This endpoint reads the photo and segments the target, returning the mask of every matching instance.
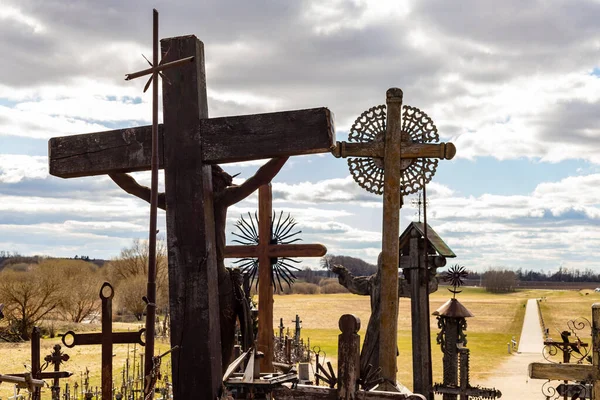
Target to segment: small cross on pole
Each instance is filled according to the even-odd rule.
[[[320,257],[326,254],[325,246],[318,244],[275,244],[271,243],[272,234],[271,230],[272,224],[272,194],[271,183],[259,187],[259,210],[258,219],[259,243],[255,245],[243,245],[225,246],[225,258],[234,258],[255,257],[259,258],[259,305],[258,309],[259,315],[259,325],[257,349],[265,354],[261,361],[261,371],[272,372],[274,342],[273,327],[273,296],[274,286],[271,275],[272,260],[281,257]]]
[[[184,63],[191,63],[195,57],[189,57],[165,64],[159,63],[158,58],[159,47],[158,30],[158,11],[153,8],[153,60],[150,68],[139,72],[126,75],[126,81],[139,77],[152,74],[146,85],[144,91],[152,81],[152,144],[151,167],[151,190],[150,213],[149,242],[148,269],[146,327],[146,340],[144,374],[149,373],[153,368],[155,326],[156,316],[156,247],[157,225],[158,185],[159,156],[158,149],[158,76],[162,70],[178,66]],[[144,393],[146,399],[152,399],[152,393]]]

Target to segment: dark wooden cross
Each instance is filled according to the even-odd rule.
[[[257,350],[265,354],[261,361],[261,370],[265,372],[273,372],[274,333],[273,328],[273,297],[274,287],[271,270],[274,261],[279,257],[320,257],[326,254],[326,248],[319,244],[271,244],[272,234],[271,230],[272,222],[272,188],[270,183],[260,187],[258,197],[258,219],[259,243],[255,245],[244,245],[226,246],[225,253],[225,258],[258,258],[259,262],[259,294],[258,317],[259,321]]]
[[[205,76],[203,43],[193,36],[162,39],[161,48],[163,64],[187,57],[195,57],[191,65],[163,71],[169,82],[163,81],[163,124],[158,126],[158,141],[159,167],[165,169],[167,237],[169,256],[169,270],[171,346],[179,345],[183,349],[172,356],[173,391],[175,399],[215,399],[221,385],[221,366],[216,249],[211,168],[210,164],[223,163],[295,155],[329,152],[334,145],[334,130],[331,113],[325,108],[209,119]],[[151,125],[97,133],[54,138],[49,141],[49,167],[51,175],[68,178],[124,172],[149,170],[151,166]]]
[[[600,303],[594,303],[592,306],[592,364],[573,364],[531,363],[529,366],[529,377],[533,379],[562,380],[567,381],[586,382],[590,383],[591,389],[591,399],[600,399]]]
[[[587,348],[588,344],[583,342],[577,338],[577,341],[573,342],[569,341],[570,332],[564,330],[561,334],[561,341],[557,341],[550,339],[544,340],[544,345],[556,348],[562,352],[563,358],[562,363],[569,363],[571,360],[571,354],[574,352],[581,354],[580,360],[584,355],[581,350]]]
[[[137,343],[143,346],[145,344],[142,339],[145,329],[135,332],[112,332],[112,299],[114,296],[114,291],[111,285],[105,281],[100,290],[100,297],[102,302],[101,319],[102,333],[96,333],[77,334],[73,331],[69,331],[64,334],[62,338],[63,344],[69,348],[80,345],[102,345],[101,355],[102,363],[101,379],[102,393],[102,398],[108,399],[112,399],[113,380],[112,376],[113,348],[113,344]]]

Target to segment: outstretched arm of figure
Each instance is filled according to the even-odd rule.
[[[352,293],[360,295],[370,295],[370,281],[373,276],[360,276],[356,277],[351,274],[346,268],[340,265],[332,265],[331,271],[338,275],[338,280],[340,284],[348,289]]]
[[[110,178],[120,187],[126,192],[135,196],[150,203],[151,199],[151,192],[150,188],[140,185],[134,178],[127,174],[123,173],[113,173],[109,174]],[[165,197],[164,193],[158,193],[158,208],[165,210],[166,208]]]
[[[250,177],[242,184],[238,186],[232,186],[227,188],[221,198],[224,205],[229,206],[242,200],[251,194],[261,186],[270,182],[277,174],[281,169],[289,157],[281,157],[272,159],[258,169],[254,176]]]

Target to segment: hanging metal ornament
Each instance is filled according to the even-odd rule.
[[[349,133],[348,143],[383,144],[386,132],[386,105],[380,105],[371,108],[360,115],[354,123]],[[402,131],[402,141],[416,143],[437,143],[439,139],[437,128],[429,116],[418,108],[409,106],[403,106]],[[384,159],[377,157],[349,157],[347,160],[350,172],[355,181],[362,187],[368,191],[377,194],[383,194],[384,184]],[[429,183],[435,174],[439,159],[427,158],[419,158],[415,159],[403,158],[401,162],[402,172],[400,190],[403,196],[414,193],[421,189],[423,185]]]
[[[294,243],[303,239],[295,237],[303,231],[294,230],[297,223],[289,212],[285,218],[282,210],[277,219],[275,211],[271,220],[271,235],[270,244],[277,244],[277,245]],[[298,264],[302,261],[287,257],[275,257],[271,259],[271,278],[274,288],[279,287],[280,291],[284,291],[282,281],[290,287],[296,279],[294,272],[301,270],[293,264]],[[259,241],[258,226],[258,214],[249,212],[246,219],[243,214],[235,224],[237,231],[231,233],[238,238],[232,241],[244,245],[258,245]],[[245,257],[232,262],[245,274],[249,274],[251,284],[258,288],[258,270],[259,262],[258,258]]]

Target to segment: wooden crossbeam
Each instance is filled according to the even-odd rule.
[[[225,258],[258,258],[259,262],[259,305],[258,309],[259,315],[258,350],[264,352],[264,357],[261,362],[261,372],[273,372],[273,355],[274,345],[273,322],[273,294],[274,288],[271,276],[272,260],[278,257],[320,257],[326,254],[327,250],[322,244],[271,244],[272,234],[271,230],[272,210],[272,189],[270,183],[259,187],[258,206],[259,211],[258,218],[259,241],[258,245],[244,246],[246,245],[226,246],[225,251]]]
[[[529,377],[533,379],[561,380],[578,381],[588,381],[597,380],[600,378],[600,374],[597,367],[592,365],[574,364],[562,364],[540,363],[531,363],[528,368]]]
[[[208,164],[225,163],[284,156],[330,152],[335,142],[333,116],[327,108],[312,109],[206,119],[199,119],[195,124],[195,135],[201,139],[196,151],[200,154],[203,162]],[[151,139],[152,125],[94,133],[51,138],[48,144],[49,174],[64,178],[70,178],[119,172],[129,172],[149,170],[151,165]],[[163,142],[166,133],[163,124],[159,124],[158,130],[159,146],[159,167],[164,168]]]

